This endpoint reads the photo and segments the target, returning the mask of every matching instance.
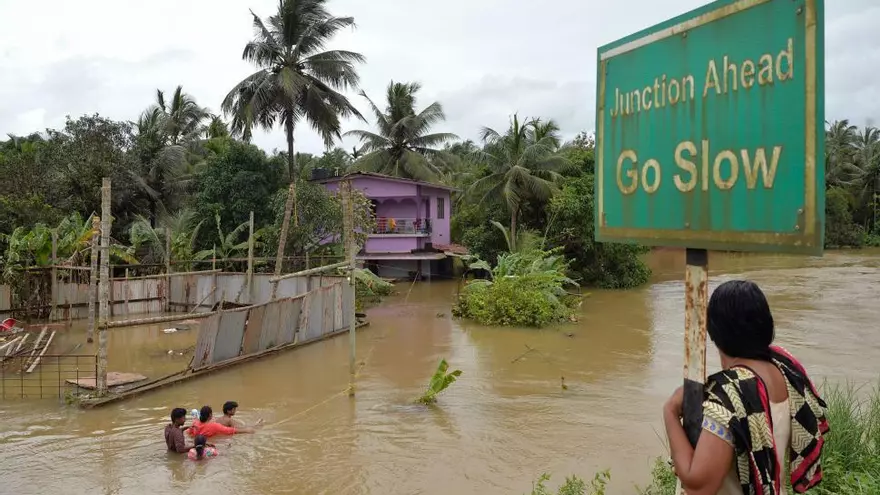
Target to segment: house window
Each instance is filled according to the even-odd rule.
[[[445,217],[445,198],[438,197],[437,200],[437,219],[444,219]]]

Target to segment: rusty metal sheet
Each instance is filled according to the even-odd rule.
[[[290,300],[281,300],[262,307],[264,311],[262,318],[262,329],[259,341],[259,350],[265,350],[274,347],[280,343],[279,335],[281,326],[280,315],[284,308],[290,304]]]
[[[241,350],[248,311],[235,311],[221,314],[220,322],[213,354],[213,362],[215,363],[239,356]]]
[[[279,315],[278,344],[285,344],[293,342],[300,323],[300,317],[303,304],[303,298],[291,299],[279,307]]]
[[[204,320],[201,324],[194,353],[192,368],[196,369],[213,363],[213,353],[219,326],[220,315],[214,315]]]
[[[254,353],[261,350],[260,344],[262,333],[266,331],[264,317],[266,306],[261,306],[252,309],[249,311],[242,343],[242,355]]]

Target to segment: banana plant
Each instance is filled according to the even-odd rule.
[[[437,396],[449,387],[463,372],[457,369],[451,372],[447,372],[450,367],[445,359],[441,360],[424,394],[416,400],[419,403],[427,405],[435,404],[437,400]]]

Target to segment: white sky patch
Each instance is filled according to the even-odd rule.
[[[475,140],[482,126],[504,129],[511,113],[557,119],[567,137],[594,127],[596,47],[706,3],[699,0],[664,0],[661,13],[656,0],[556,0],[551,5],[529,0],[448,0],[440,3],[423,0],[334,0],[328,3],[333,14],[354,16],[359,28],[341,34],[331,46],[362,52],[369,60],[360,69],[363,89],[379,104],[389,80],[422,82],[421,106],[438,99],[445,107],[449,121],[435,129]],[[264,18],[274,13],[278,0],[156,0],[149,2],[35,0],[31,2],[6,1],[0,7],[0,134],[25,134],[63,125],[65,116],[98,113],[113,119],[132,120],[155,99],[156,88],[171,92],[178,84],[217,114],[224,95],[254,69],[241,60],[241,51],[252,35],[249,8]],[[847,118],[861,126],[880,113],[880,84],[874,72],[880,61],[880,4],[871,0],[826,0],[826,118]],[[319,153],[324,149],[321,139],[303,122],[296,134],[298,150]],[[254,142],[269,151],[286,147],[282,130],[256,133]],[[371,116],[369,123],[346,122],[345,129],[372,128]],[[353,93],[349,96],[362,112],[369,110],[363,99]],[[341,144],[350,149],[355,143],[348,140]]]

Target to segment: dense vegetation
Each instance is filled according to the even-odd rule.
[[[176,266],[199,268],[198,260],[244,257],[250,212],[254,212],[258,269],[270,271],[283,267],[267,260],[280,256],[342,255],[341,247],[320,242],[341,237],[340,200],[308,180],[314,168],[348,171],[362,170],[438,182],[456,187],[452,239],[494,265],[502,252],[515,251],[522,239],[542,237],[546,249],[559,248],[570,263],[565,275],[582,284],[624,288],[644,283],[648,274],[636,247],[599,245],[592,241],[592,206],[593,142],[584,134],[565,144],[553,119],[512,117],[508,129],[481,129],[481,143],[460,140],[455,134],[438,129],[445,119],[441,102],[419,103],[419,82],[390,82],[382,104],[361,92],[371,111],[372,127],[346,131],[361,143],[350,152],[335,146],[343,134],[342,119],[353,116],[368,123],[343,92],[359,87],[358,67],[365,59],[357,52],[325,48],[339,30],[353,26],[354,19],[329,13],[326,0],[285,0],[270,17],[253,16],[254,38],[241,54],[256,70],[240,82],[230,81],[230,93],[218,105],[223,115],[214,114],[180,86],[170,93],[157,89],[154,102],[132,121],[115,121],[96,114],[69,118],[62,129],[49,129],[0,141],[0,175],[5,181],[0,196],[0,259],[5,274],[21,273],[28,266],[48,266],[52,230],[64,236],[71,220],[84,230],[75,254],[66,244],[58,255],[69,263],[88,264],[89,250],[83,248],[92,229],[86,219],[100,211],[100,187],[103,176],[113,179],[113,237],[119,262],[164,263],[167,237],[171,240],[170,258]],[[293,131],[304,123],[316,131],[329,148],[322,156],[296,152]],[[288,147],[271,155],[248,143],[254,129],[283,129]],[[360,197],[357,224],[362,233],[370,228],[366,199]],[[224,269],[242,269],[241,261],[223,262]],[[493,223],[507,226],[508,239]],[[540,320],[562,315],[555,309]],[[507,290],[503,281],[493,290]]]

